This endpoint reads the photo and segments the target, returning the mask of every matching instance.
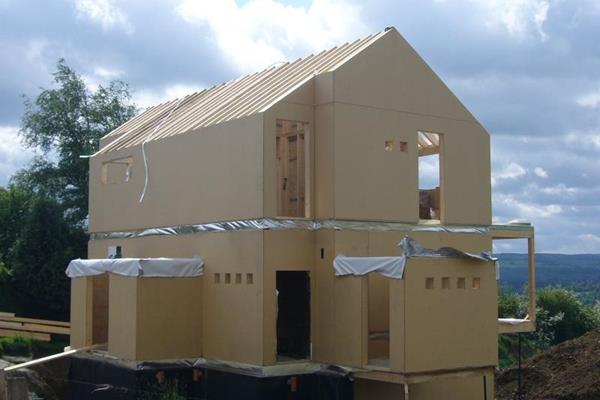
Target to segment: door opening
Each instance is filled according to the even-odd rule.
[[[419,220],[441,220],[442,208],[442,192],[441,188],[442,178],[442,160],[441,156],[442,140],[442,135],[434,133],[419,131],[417,136],[418,148],[418,178],[419,200]]]
[[[277,302],[277,321],[276,325],[277,335],[277,361],[308,359],[310,358],[310,284],[309,273],[305,271],[276,271],[276,278]]]
[[[306,202],[305,198],[306,178],[306,165],[305,161],[306,147],[306,131],[309,124],[297,121],[277,120],[276,151],[278,184],[277,197],[277,212],[278,216],[296,217],[306,217]]]

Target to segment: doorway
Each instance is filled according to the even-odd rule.
[[[277,120],[276,150],[278,187],[277,216],[296,217],[306,217],[306,202],[305,198],[306,186],[306,165],[305,161],[306,147],[306,131],[309,124],[297,121]]]
[[[306,271],[276,271],[276,278],[277,308],[277,321],[276,325],[277,335],[277,360],[282,361],[308,359],[310,358],[310,284],[309,273]]]

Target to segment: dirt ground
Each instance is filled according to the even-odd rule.
[[[590,332],[576,339],[562,343],[549,349],[545,352],[529,359],[523,364],[522,376],[524,400],[600,400],[600,329]],[[517,369],[507,369],[499,373],[496,378],[496,396],[498,400],[513,400],[517,387]]]

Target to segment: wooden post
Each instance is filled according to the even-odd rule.
[[[529,319],[535,323],[536,319],[536,294],[535,259],[535,250],[534,239],[533,235],[528,238],[528,296],[529,304],[528,308],[529,314]]]
[[[2,369],[0,369],[0,400],[8,400],[8,392],[7,381],[6,372]]]

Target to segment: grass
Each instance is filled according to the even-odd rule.
[[[55,340],[51,342],[47,342],[39,341],[25,337],[17,336],[13,337],[0,337],[0,355],[27,357],[38,358],[57,353],[62,352],[67,343],[60,340]]]

